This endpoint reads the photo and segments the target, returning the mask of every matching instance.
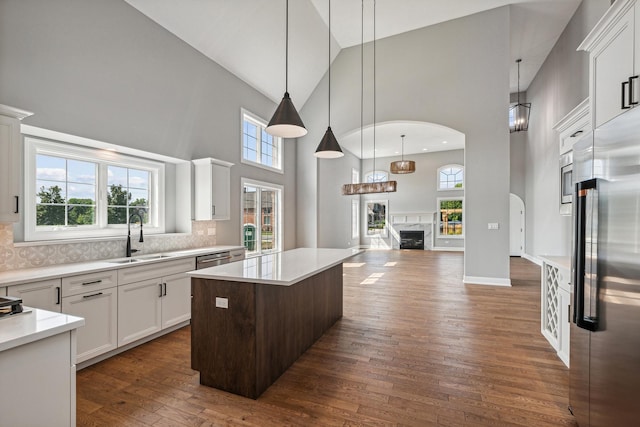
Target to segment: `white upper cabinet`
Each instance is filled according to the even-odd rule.
[[[21,145],[20,120],[33,114],[32,113],[4,105],[0,105],[0,222],[18,222],[20,215],[20,202],[19,197],[20,193],[21,173]]]
[[[590,114],[589,103],[589,99],[587,98],[577,106],[557,123],[552,128],[559,133],[559,154],[561,155],[571,151],[575,142],[592,130],[592,118]]]
[[[206,158],[202,159],[193,160],[195,167],[195,220],[230,220],[230,169],[233,164],[231,163],[211,158]]]
[[[636,35],[635,28],[636,23],[640,18],[640,6],[636,6],[636,0],[618,0],[610,8],[577,49],[589,52],[590,58],[590,87],[589,91],[593,116],[593,126],[596,128],[615,117],[636,106],[640,100],[640,82],[638,78],[640,71],[640,35]]]

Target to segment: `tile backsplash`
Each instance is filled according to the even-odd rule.
[[[125,256],[126,237],[114,240],[100,240],[93,242],[64,243],[40,245],[18,246],[14,245],[12,224],[0,224],[0,271],[3,271],[60,264],[116,258]],[[137,254],[154,253],[205,247],[216,245],[216,221],[192,221],[192,234],[145,235],[144,243],[138,243],[136,239],[132,239],[133,248],[142,250]]]

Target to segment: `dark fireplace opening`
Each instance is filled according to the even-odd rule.
[[[419,249],[424,250],[424,231],[406,230],[400,230],[400,249]]]

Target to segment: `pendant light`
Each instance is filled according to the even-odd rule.
[[[296,138],[304,136],[308,132],[303,123],[292,101],[288,92],[288,38],[289,26],[288,22],[289,10],[289,2],[286,0],[286,33],[285,76],[285,92],[280,104],[277,108],[266,128],[266,132],[273,136],[285,138]]]
[[[415,165],[415,161],[407,160],[406,162],[404,159],[404,141],[405,135],[401,135],[402,141],[402,161],[397,161],[391,162],[390,166],[390,170],[392,174],[405,174],[414,173],[416,169]]]
[[[520,64],[523,59],[517,59],[516,61],[518,70],[517,97],[517,103],[509,108],[509,127],[511,133],[523,131],[528,131],[531,103],[520,103],[520,89],[519,85],[520,81]]]
[[[381,181],[379,182],[348,184],[343,184],[342,191],[342,195],[351,195],[368,194],[388,192],[395,192],[397,188],[397,181]],[[373,92],[374,103],[373,108],[374,112],[373,129],[373,175],[375,178],[375,165],[376,127],[376,30],[375,8],[376,4],[374,0],[373,17],[374,15],[373,24],[374,29],[373,40],[373,57],[374,61],[373,72],[373,81],[374,85]],[[363,56],[364,38],[362,33],[361,46],[361,146],[362,148],[363,122],[362,114],[363,106],[364,91],[363,76]],[[363,4],[362,17],[362,26],[364,26],[364,6]],[[361,158],[363,157],[361,148]]]
[[[331,50],[331,0],[329,0],[328,35],[328,50],[329,54],[328,59],[328,118],[329,125],[325,133],[314,154],[315,158],[321,158],[330,159],[343,157],[344,155],[331,128]]]

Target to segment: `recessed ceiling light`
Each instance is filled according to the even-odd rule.
[[[399,152],[397,151],[395,151],[395,154],[399,154]]]
[[[428,148],[423,148],[423,151],[428,151]]]
[[[444,141],[441,143],[446,144],[447,144],[447,141]]]
[[[117,149],[113,148],[107,148],[104,150],[112,152],[117,152]]]

